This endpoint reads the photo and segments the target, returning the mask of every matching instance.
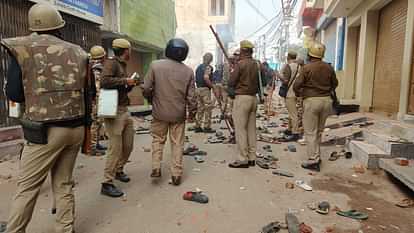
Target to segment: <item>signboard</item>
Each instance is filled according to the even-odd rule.
[[[31,0],[32,2],[41,3],[48,3],[54,5],[57,9],[61,11],[78,17],[98,24],[103,24],[103,20],[104,14],[103,6],[104,0]]]

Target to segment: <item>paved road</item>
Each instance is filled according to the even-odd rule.
[[[151,159],[151,153],[143,152],[142,147],[150,147],[151,139],[149,135],[137,135],[135,139],[135,149],[127,168],[132,180],[129,184],[119,184],[127,194],[123,199],[112,199],[99,194],[104,162],[104,158],[93,158],[80,155],[75,169],[76,191],[76,225],[77,233],[258,233],[262,226],[272,221],[283,221],[285,213],[290,210],[298,215],[299,219],[312,227],[316,233],[325,232],[326,227],[334,227],[336,232],[357,232],[361,229],[365,232],[412,232],[414,211],[412,209],[404,210],[394,206],[394,202],[405,196],[399,189],[385,174],[368,172],[361,174],[355,174],[351,167],[358,161],[341,159],[335,162],[328,162],[325,157],[322,173],[312,175],[300,168],[300,161],[305,158],[304,147],[297,145],[298,152],[294,153],[284,151],[287,144],[273,145],[273,154],[280,159],[279,166],[296,174],[294,178],[285,178],[272,175],[270,170],[264,170],[258,167],[246,169],[229,169],[226,164],[233,159],[237,152],[234,145],[204,144],[208,135],[189,133],[190,140],[208,153],[205,163],[197,163],[190,157],[185,157],[185,171],[183,183],[179,188],[169,185],[169,149],[167,145],[162,179],[158,182],[154,182],[149,178]],[[33,219],[27,233],[46,233],[53,232],[53,216],[49,213],[51,204],[49,180],[42,189]],[[10,201],[14,192],[17,162],[5,162],[0,164],[0,175],[13,175],[11,180],[0,179],[0,221],[7,219]],[[308,203],[326,200],[343,210],[354,208],[370,213],[370,219],[363,223],[337,216],[334,212],[326,216],[315,213],[307,208]],[[210,202],[205,205],[182,200],[183,192],[202,188],[210,198]],[[308,192],[298,188],[285,189],[286,182],[294,182],[295,179],[303,179],[314,187],[314,191]],[[339,148],[331,147],[324,147],[324,154]],[[227,163],[219,163],[225,159]],[[264,145],[260,143],[259,149]]]

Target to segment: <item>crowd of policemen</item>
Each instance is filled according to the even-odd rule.
[[[128,94],[136,85],[142,88],[144,96],[151,101],[153,107],[151,128],[152,142],[152,170],[150,177],[161,178],[163,151],[168,136],[170,140],[172,157],[170,167],[172,185],[180,185],[182,181],[186,121],[195,121],[195,132],[200,133],[212,133],[211,120],[214,107],[213,94],[217,101],[223,117],[231,129],[239,150],[238,158],[229,164],[229,168],[248,168],[256,165],[256,111],[260,98],[261,74],[268,72],[268,68],[253,58],[254,45],[247,40],[240,42],[240,48],[222,65],[217,66],[215,72],[211,65],[213,57],[211,53],[203,55],[203,63],[194,71],[183,63],[189,53],[189,46],[184,40],[176,38],[169,41],[166,46],[164,59],[152,62],[142,84],[127,75],[127,63],[130,58],[131,43],[124,39],[115,39],[112,43],[113,57],[109,57],[101,46],[93,46],[88,54],[80,47],[64,40],[59,30],[66,25],[61,15],[53,6],[46,4],[36,4],[28,11],[30,35],[21,37],[3,39],[1,43],[9,52],[11,57],[7,77],[6,94],[11,101],[24,104],[23,115],[20,120],[27,141],[21,157],[16,195],[12,201],[7,229],[7,233],[24,233],[31,219],[41,186],[50,173],[56,214],[55,232],[60,233],[74,233],[75,210],[73,170],[80,147],[85,154],[97,156],[107,154],[100,194],[116,198],[124,195],[123,191],[115,185],[115,180],[128,183],[130,179],[124,169],[134,147],[134,123],[128,111],[129,100]],[[308,149],[309,160],[303,167],[310,168],[320,164],[319,144],[321,131],[331,108],[330,92],[338,85],[332,67],[321,61],[324,51],[323,45],[317,44],[309,51],[310,63],[302,68],[298,77],[292,86],[296,94],[304,98],[304,125],[306,138],[309,142]],[[98,117],[97,103],[102,89],[112,89],[118,91],[118,108],[116,117],[102,119]],[[98,142],[105,137],[109,140],[108,149]],[[86,143],[89,137],[93,143]],[[93,129],[89,135],[87,128]],[[296,134],[296,125],[292,132]]]

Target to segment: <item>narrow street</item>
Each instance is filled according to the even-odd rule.
[[[75,170],[76,189],[76,225],[77,233],[235,233],[258,233],[264,225],[274,221],[285,222],[285,213],[291,212],[296,214],[300,220],[313,228],[313,232],[358,233],[399,232],[410,233],[414,228],[414,209],[401,209],[394,204],[410,193],[382,171],[375,172],[367,170],[363,173],[356,173],[352,168],[359,161],[342,158],[333,162],[327,160],[329,152],[341,149],[334,146],[323,147],[323,158],[322,173],[310,173],[300,167],[301,161],[305,159],[305,146],[294,143],[297,148],[297,152],[284,151],[288,144],[272,144],[272,154],[279,159],[277,163],[280,168],[294,173],[295,177],[290,178],[273,175],[271,169],[265,170],[257,166],[249,169],[230,169],[227,165],[237,153],[236,145],[216,144],[205,144],[208,135],[188,132],[189,141],[208,153],[204,163],[198,163],[190,156],[185,156],[185,168],[183,184],[177,187],[169,185],[169,148],[166,144],[162,179],[156,182],[150,179],[151,153],[142,151],[144,147],[149,148],[151,144],[150,134],[136,135],[134,151],[126,170],[133,180],[127,184],[118,184],[128,194],[121,199],[112,199],[99,194],[105,158],[79,156]],[[16,187],[15,179],[18,163],[14,161],[0,163],[0,221],[6,221],[8,214],[10,201]],[[31,233],[45,233],[52,232],[54,218],[50,218],[51,198],[49,180],[43,186],[33,219],[27,231]],[[200,189],[210,198],[208,205],[185,201],[181,197],[184,192]],[[369,214],[369,219],[361,222],[336,215],[335,209],[347,210],[354,209]],[[316,203],[327,200],[331,206],[331,212],[327,215],[318,214],[307,207],[310,203]],[[300,179],[313,186],[313,191],[309,192],[297,187],[290,189],[285,187],[287,182],[293,182]],[[270,120],[280,123],[279,119],[287,115],[280,114]],[[267,143],[259,143],[258,152],[262,152],[262,148]],[[270,130],[277,132],[277,127]],[[216,124],[215,129],[221,128]]]

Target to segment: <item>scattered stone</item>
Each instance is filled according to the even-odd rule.
[[[246,190],[246,187],[241,186],[240,189],[241,190]]]
[[[296,185],[290,182],[287,182],[285,185],[286,188],[289,189],[294,189],[295,186]]]

